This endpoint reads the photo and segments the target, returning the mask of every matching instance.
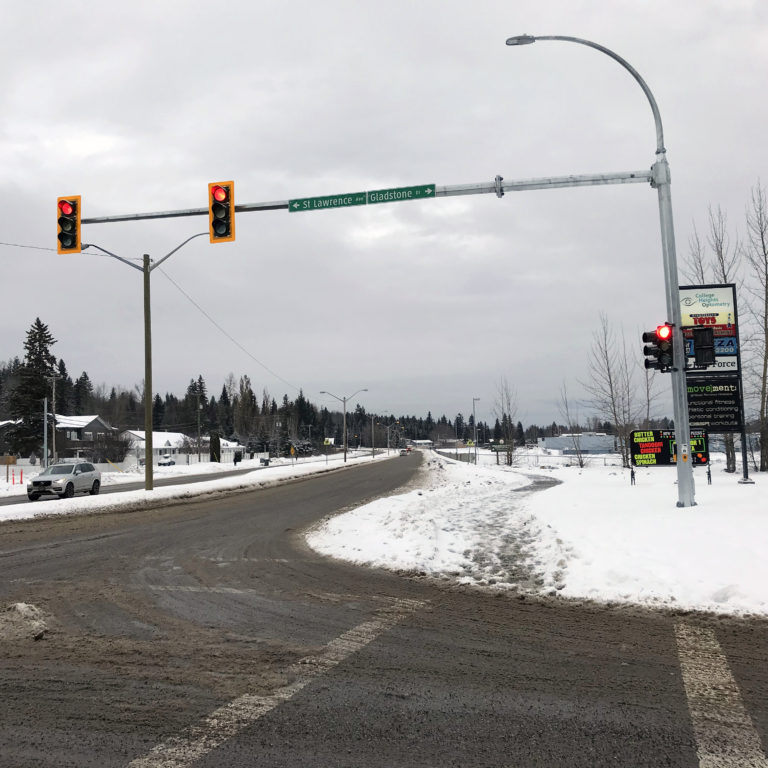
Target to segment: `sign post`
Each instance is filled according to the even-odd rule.
[[[725,433],[739,432],[741,436],[743,476],[739,483],[752,483],[748,474],[747,447],[743,399],[742,372],[735,284],[684,285],[679,288],[683,337],[685,342],[686,380],[690,427]]]

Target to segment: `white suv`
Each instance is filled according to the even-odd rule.
[[[69,464],[55,464],[47,468],[27,484],[27,494],[30,501],[35,501],[44,496],[57,496],[61,498],[71,498],[76,493],[87,493],[94,495],[99,494],[101,479],[101,472],[88,462]]]

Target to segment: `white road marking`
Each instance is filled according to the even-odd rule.
[[[289,667],[286,672],[292,682],[265,696],[246,694],[221,707],[208,715],[202,723],[188,728],[158,745],[147,754],[129,763],[128,768],[185,768],[193,762],[215,749],[260,718],[295,695],[320,675],[326,672],[369,644],[408,615],[423,606],[424,602],[413,600],[393,600],[390,608],[382,610],[380,616],[357,626],[334,639],[318,655],[305,657]]]
[[[742,702],[738,687],[714,633],[708,629],[681,622],[675,626],[679,660],[695,737],[700,768],[768,768],[768,761],[762,749],[760,738]]]

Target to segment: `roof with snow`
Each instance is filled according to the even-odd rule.
[[[55,414],[55,423],[58,428],[81,429],[97,420],[110,429],[112,427],[99,416],[95,415],[66,416]]]
[[[184,443],[189,441],[189,437],[182,433],[158,431],[153,430],[153,448],[156,449],[165,447],[176,448],[180,448]],[[142,430],[127,430],[122,433],[123,437],[128,439],[133,444],[137,443],[142,443],[146,441],[146,433]]]

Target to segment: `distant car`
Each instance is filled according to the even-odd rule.
[[[407,456],[408,454],[408,449],[404,448],[401,448],[400,451],[400,456]]]
[[[77,493],[87,493],[94,495],[99,494],[101,481],[101,472],[88,462],[53,464],[27,483],[27,493],[29,501],[35,501],[45,496],[57,496],[61,498],[71,498]]]
[[[171,466],[176,464],[175,460],[173,460],[169,454],[165,454],[160,458],[158,462],[158,466]]]

